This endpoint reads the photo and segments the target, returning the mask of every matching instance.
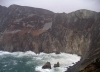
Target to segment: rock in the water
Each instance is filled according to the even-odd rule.
[[[59,50],[58,52],[57,50],[56,54],[60,54]]]
[[[60,66],[58,61],[57,64],[54,64],[54,67],[59,67]]]
[[[51,69],[51,65],[50,62],[47,62],[43,67],[42,65],[42,69]]]

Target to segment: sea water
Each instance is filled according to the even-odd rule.
[[[0,72],[63,72],[67,70],[67,67],[72,66],[78,61],[79,61],[81,57],[74,54],[62,53],[59,54],[51,53],[48,54],[44,53],[37,54],[31,51],[23,52],[12,52],[0,51]],[[51,67],[53,68],[50,69],[42,69],[42,67],[47,61],[51,63]],[[53,67],[58,61],[60,65],[60,67],[55,68]]]

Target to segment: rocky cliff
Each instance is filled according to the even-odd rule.
[[[10,5],[12,6],[7,7],[9,8],[3,7],[1,5],[0,10],[1,11],[0,14],[1,12],[0,16],[1,14],[0,19],[0,37],[1,35],[0,39],[1,43],[0,41],[0,48],[1,50],[14,51],[24,51],[31,50],[36,52],[34,45],[33,40],[34,37],[38,36],[49,29],[49,27],[50,29],[52,25],[52,21],[54,14],[54,13],[50,11],[42,9],[29,7],[14,5]]]
[[[73,54],[77,54],[81,56],[82,56],[82,58],[80,62],[79,62],[74,66],[69,69],[68,68],[68,72],[77,72],[82,70],[87,66],[98,58],[100,57],[99,54],[100,56],[100,13],[98,12],[99,13],[92,11],[83,9],[72,12],[67,14],[65,13],[54,13],[48,10],[36,8],[21,6],[16,5],[12,5],[7,8],[2,6],[0,6],[0,50],[13,51],[24,51],[31,50],[37,53],[42,52],[51,53],[49,52],[54,52],[58,53],[61,52],[65,52]]]

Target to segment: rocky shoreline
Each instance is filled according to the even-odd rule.
[[[73,67],[69,68],[67,72],[78,72],[82,70],[86,69],[86,67],[95,61],[100,57],[100,12],[96,12],[88,10],[83,9],[72,12],[67,14],[68,13],[55,13],[51,11],[43,9],[16,5],[12,5],[8,7],[0,6],[0,50],[8,51],[12,52],[17,51],[26,51],[30,50],[35,52],[36,53],[42,52],[49,53],[55,52],[58,53],[63,52],[80,55],[82,58],[79,62],[74,65]]]

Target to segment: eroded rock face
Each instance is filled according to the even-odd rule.
[[[89,30],[85,30],[87,31],[87,34],[84,35],[89,35],[90,33],[90,38],[85,39],[87,40],[90,39],[89,47],[85,47],[84,50],[86,51],[83,51],[82,55],[82,59],[75,65],[69,69],[68,70],[67,72],[77,72],[84,69],[84,68],[93,62],[100,57],[99,54],[100,56],[100,13],[96,13],[98,14],[92,18],[94,19],[90,18],[93,20],[91,22],[92,26]],[[87,22],[89,22],[88,20]]]
[[[52,24],[52,20],[53,20],[54,13],[48,10],[37,8],[28,7],[16,5],[11,5],[11,6],[7,8],[5,7],[0,6],[0,30],[1,28],[0,35],[0,50],[13,51],[24,51],[31,50],[35,52],[40,52],[38,48],[38,44],[33,41],[34,38],[45,32],[50,28],[51,28]]]
[[[50,11],[42,9],[29,7],[14,5],[9,6],[8,8],[0,6],[0,11],[3,11],[1,12],[0,13],[0,50],[13,51],[24,51],[31,50],[37,53],[42,52],[50,53],[53,52],[65,52],[75,54],[82,56],[82,58],[80,62],[79,62],[69,70],[72,72],[76,72],[82,70],[88,65],[92,62],[99,57],[100,53],[100,15],[99,11],[98,13],[96,12],[83,9],[81,10],[77,10],[77,11],[66,14],[67,13],[54,13]]]

